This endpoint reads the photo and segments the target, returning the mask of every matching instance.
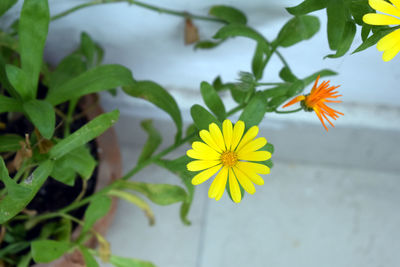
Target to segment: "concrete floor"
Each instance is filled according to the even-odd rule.
[[[192,222],[191,226],[184,226],[179,219],[179,204],[163,207],[152,205],[156,218],[156,226],[149,226],[146,218],[138,208],[121,201],[114,223],[107,236],[114,254],[152,261],[157,267],[234,267],[238,266],[311,267],[352,267],[356,266],[373,267],[400,266],[400,230],[400,214],[397,209],[400,198],[400,154],[398,147],[400,136],[398,131],[367,128],[338,127],[326,133],[319,124],[308,125],[286,122],[278,126],[262,126],[260,133],[275,145],[274,166],[270,175],[265,176],[265,185],[257,188],[255,195],[247,195],[239,205],[233,204],[226,195],[218,202],[207,198],[208,183],[197,186],[189,218]],[[116,127],[121,143],[125,172],[134,165],[146,136],[139,126],[139,119],[123,115]],[[179,184],[180,180],[167,171],[156,166],[150,166],[136,175],[133,179],[142,181]],[[161,120],[155,124],[166,135],[164,147],[170,143],[174,131],[169,122]],[[184,147],[169,157],[174,158],[186,152]]]

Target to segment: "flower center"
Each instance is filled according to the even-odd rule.
[[[301,101],[300,105],[302,106],[305,111],[313,111],[314,103],[311,102],[309,98],[309,95],[305,95],[305,99]]]
[[[222,153],[221,158],[222,164],[225,166],[230,167],[234,166],[237,162],[237,154],[235,152],[231,151],[226,151]]]

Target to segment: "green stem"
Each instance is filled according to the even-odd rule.
[[[304,108],[298,108],[298,109],[287,111],[280,111],[276,110],[273,112],[281,114],[294,113],[302,110]]]
[[[278,86],[284,84],[280,82],[274,82],[272,83],[256,83],[257,86]]]
[[[51,18],[52,21],[59,19],[76,11],[84,8],[96,5],[112,3],[116,3],[125,2],[134,5],[161,13],[188,18],[199,20],[210,21],[224,23],[226,23],[222,20],[217,18],[192,14],[184,11],[178,11],[170,9],[164,8],[159,7],[138,1],[134,0],[94,0],[94,1],[78,5],[72,8],[60,13],[56,15]]]
[[[73,116],[76,106],[78,102],[78,101],[77,97],[76,99],[72,99],[69,103],[67,114],[65,120],[64,137],[65,137],[69,136],[70,132],[70,124],[74,121]]]

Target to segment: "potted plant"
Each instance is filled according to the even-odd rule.
[[[318,70],[303,78],[298,77],[279,51],[280,47],[288,47],[311,38],[320,28],[319,19],[307,13],[325,8],[330,12],[343,11],[348,21],[334,24],[336,18],[328,15],[328,34],[330,47],[336,52],[327,57],[340,57],[348,51],[354,37],[356,24],[363,26],[362,35],[364,42],[356,51],[360,51],[376,43],[380,37],[396,29],[387,27],[374,28],[368,24],[380,24],[368,4],[357,1],[351,5],[326,5],[326,1],[307,1],[287,10],[294,15],[281,29],[272,42],[247,24],[246,14],[235,8],[221,5],[211,7],[208,17],[157,7],[132,0],[96,1],[80,5],[50,18],[47,0],[25,0],[19,17],[11,27],[0,32],[0,154],[0,266],[25,266],[48,263],[54,266],[98,266],[96,258],[120,266],[154,266],[150,262],[113,255],[109,244],[104,237],[105,229],[110,222],[115,204],[114,198],[124,199],[139,207],[149,219],[150,224],[154,223],[154,216],[149,205],[141,196],[146,196],[153,204],[166,205],[181,202],[180,216],[184,224],[191,224],[187,217],[194,194],[194,187],[213,177],[208,196],[219,200],[225,192],[236,203],[241,203],[244,193],[254,194],[256,185],[261,185],[265,182],[259,174],[268,174],[272,166],[271,155],[275,148],[262,137],[256,138],[259,124],[267,113],[315,112],[325,128],[343,114],[327,106],[328,102],[339,102],[337,88],[320,78],[337,74],[329,69]],[[43,51],[50,21],[85,7],[110,2],[125,2],[141,7],[185,18],[186,43],[196,42],[195,48],[208,49],[221,45],[233,37],[246,37],[256,42],[251,71],[241,72],[237,81],[223,82],[219,76],[212,82],[201,82],[200,91],[205,105],[196,104],[191,107],[192,124],[184,132],[180,108],[173,97],[160,85],[152,81],[135,80],[130,70],[122,65],[102,65],[103,50],[86,33],[82,33],[80,47],[54,67],[43,62]],[[95,93],[108,90],[114,95],[117,87],[122,87],[124,93],[150,102],[167,113],[177,128],[174,143],[158,152],[162,137],[150,120],[143,121],[141,125],[148,137],[137,163],[125,175],[121,174],[119,153],[111,127],[119,118],[118,110],[101,113]],[[131,177],[150,164],[156,164],[178,175],[183,186],[129,181]],[[222,25],[211,40],[199,41],[193,19],[213,21]],[[273,55],[281,60],[280,81],[262,81],[264,71]],[[164,158],[168,153],[187,143],[192,145],[187,154],[173,160]],[[220,95],[221,91],[229,91],[237,105],[228,111]],[[4,0],[0,5],[0,16],[15,4],[17,0]],[[390,60],[398,51],[388,50],[383,59]],[[300,107],[289,111],[280,109],[300,102]],[[230,121],[229,116],[240,112],[239,121]],[[376,32],[368,38],[372,28]],[[301,94],[310,87],[309,94]],[[372,12],[362,21],[363,15]]]

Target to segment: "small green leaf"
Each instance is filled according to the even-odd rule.
[[[352,0],[350,6],[351,13],[353,17],[355,22],[359,25],[363,25],[364,23],[362,19],[365,14],[376,12],[369,6],[368,1],[369,0]]]
[[[347,20],[347,16],[346,12],[348,11],[346,6],[343,0],[328,0],[327,11],[327,16],[328,20],[327,24],[328,40],[329,46],[331,50],[338,50],[340,43],[342,39],[345,28],[345,25]]]
[[[35,98],[36,94],[40,70],[41,70],[43,55],[43,51],[47,36],[49,22],[50,20],[49,9],[47,0],[41,0],[29,1],[25,0],[23,5],[18,26],[19,45],[22,69],[26,74],[28,82],[28,89],[30,98]]]
[[[243,111],[239,118],[239,120],[240,120],[244,121],[246,129],[249,129],[251,126],[258,125],[262,120],[266,111],[266,103],[264,99],[263,94],[259,93],[256,93],[251,99]]]
[[[0,258],[4,259],[4,256],[15,255],[20,252],[24,250],[29,247],[30,243],[25,241],[18,241],[14,243],[13,243],[1,248],[0,251]]]
[[[132,86],[123,87],[124,92],[131,96],[141,98],[146,100],[152,103],[166,112],[170,115],[172,119],[175,123],[177,128],[176,141],[180,140],[182,132],[182,119],[180,111],[178,106],[175,100],[164,88],[157,84],[151,81],[138,81],[131,85]]]
[[[332,58],[337,58],[342,56],[349,50],[354,38],[356,31],[356,26],[354,22],[347,21],[345,25],[345,28],[342,39],[335,54],[328,55],[325,57]]]
[[[119,110],[114,110],[114,111],[100,115],[86,124],[76,131],[64,139],[59,142],[50,150],[49,155],[51,158],[55,159],[59,158],[73,150],[85,144],[100,135],[114,124],[118,120],[119,116]]]
[[[55,112],[53,106],[49,103],[44,100],[33,99],[24,103],[23,106],[25,113],[39,131],[43,137],[50,140],[53,135],[55,128]]]
[[[372,26],[364,23],[362,26],[361,35],[363,43],[364,42],[366,41],[368,37],[371,30]]]
[[[193,177],[193,172],[188,171],[186,165],[192,160],[186,155],[174,160],[157,160],[155,163],[164,168],[177,175],[181,180],[186,187],[188,192],[188,196],[186,200],[182,205],[180,210],[180,214],[182,222],[187,225],[190,225],[191,223],[187,218],[190,209],[194,194],[194,185],[192,185],[191,181]]]
[[[395,30],[395,28],[391,28],[387,29],[381,29],[377,31],[374,33],[369,37],[358,47],[352,52],[352,54],[355,53],[362,51],[374,45],[382,38],[386,35],[390,33]]]
[[[18,151],[21,147],[22,146],[18,143],[24,139],[20,136],[15,134],[5,134],[0,136],[0,152],[14,152]]]
[[[283,81],[289,82],[293,82],[299,79],[293,74],[289,68],[285,66],[285,67],[282,68],[279,74],[279,75]]]
[[[112,190],[108,192],[108,195],[113,196],[115,196],[125,200],[135,205],[141,209],[145,214],[149,221],[149,225],[154,225],[155,221],[154,215],[153,212],[147,202],[135,195],[130,193],[118,190]]]
[[[50,175],[52,178],[56,180],[69,186],[74,186],[76,177],[76,172],[69,166],[68,162],[64,160],[59,159],[55,161],[55,164],[52,172]],[[62,159],[64,158],[63,156]]]
[[[8,59],[7,61],[4,59],[2,54],[0,52],[0,82],[3,88],[5,88],[10,95],[11,96],[15,99],[19,99],[20,97],[18,93],[13,87],[10,83],[7,76],[6,69],[6,63],[8,63]],[[2,106],[0,102],[0,110],[4,110],[1,108]]]
[[[246,37],[254,40],[262,44],[262,46],[267,50],[265,51],[268,55],[270,52],[270,50],[268,41],[259,33],[255,30],[245,25],[239,24],[231,24],[223,27],[212,37],[215,39],[225,39],[235,37]]]
[[[22,186],[30,191],[19,198],[13,198],[12,196],[8,195],[1,200],[0,205],[0,224],[4,223],[13,217],[26,207],[36,194],[46,180],[53,168],[54,162],[50,160],[46,160],[39,165],[31,175],[23,182],[18,185]]]
[[[216,115],[218,119],[222,121],[225,117],[225,107],[221,99],[216,91],[213,86],[206,82],[202,82],[200,86],[202,96],[205,103],[208,108]]]
[[[99,265],[93,256],[88,249],[81,245],[82,246],[79,246],[80,251],[81,251],[84,258],[86,267],[99,267]]]
[[[64,58],[60,63],[59,63],[54,71],[50,75],[49,88],[49,92],[53,91],[57,92],[58,87],[59,87],[66,83],[71,79],[76,77],[81,74],[85,71],[86,67],[81,55],[74,53]]]
[[[159,205],[168,205],[173,204],[177,202],[183,202],[187,200],[187,195],[184,189],[178,186],[167,184],[155,184],[139,182],[129,181],[118,181],[118,188],[123,189],[127,189],[136,191],[146,196],[153,202]]]
[[[209,10],[209,14],[227,22],[228,23],[232,23],[245,24],[247,23],[247,19],[244,13],[237,9],[233,7],[222,5],[215,5]]]
[[[1,1],[0,2],[0,17],[12,7],[18,0],[3,0]]]
[[[62,103],[68,100],[75,99],[88,94],[110,89],[115,87],[132,85],[134,81],[132,77],[131,71],[127,68],[120,65],[102,65],[91,69],[57,87],[57,90],[51,90],[48,94],[46,100],[52,104],[55,105]]]
[[[331,70],[327,69],[323,69],[310,75],[303,79],[303,81],[305,85],[306,86],[315,81],[318,76],[319,74],[321,78],[324,77],[337,75],[337,73]]]
[[[5,67],[7,76],[9,81],[14,88],[22,99],[26,100],[34,98],[32,90],[30,90],[28,76],[26,74],[23,70],[13,65],[6,65]]]
[[[294,7],[291,7],[285,9],[291,14],[294,15],[303,15],[325,8],[328,0],[306,0]]]
[[[120,257],[119,256],[111,255],[110,260],[111,263],[116,267],[156,267],[154,264],[150,262],[137,259]]]
[[[301,16],[297,16],[288,21],[282,28],[279,33],[276,41],[275,41],[277,45],[284,47],[288,47],[293,45],[301,41],[310,39],[313,36],[319,31],[320,25],[319,19],[314,16],[305,15]]]
[[[96,222],[107,214],[111,207],[111,200],[108,196],[100,195],[95,197],[91,200],[89,205],[85,212],[84,219],[84,224],[82,230],[82,232],[86,232],[90,230]]]
[[[52,234],[55,238],[56,240],[60,241],[69,242],[71,238],[72,228],[72,224],[71,220],[66,218],[62,218],[59,222],[57,226],[57,227]]]
[[[15,267],[29,267],[31,259],[32,259],[31,252],[26,253],[28,254],[23,255],[19,261],[17,266]]]
[[[32,242],[31,247],[32,256],[35,262],[38,263],[48,263],[55,260],[59,258],[67,252],[72,246],[70,243],[66,242],[51,240],[38,240]]]
[[[162,138],[160,134],[156,128],[155,129],[152,123],[152,120],[145,120],[141,122],[141,124],[142,128],[147,132],[148,136],[148,138],[146,144],[144,145],[140,156],[139,155],[138,164],[139,164],[151,157],[151,156],[156,150],[161,143],[162,142]]]
[[[263,43],[258,43],[255,50],[252,61],[252,72],[257,80],[259,80],[262,78],[264,69],[265,67],[265,52],[264,54],[265,49],[262,44]]]
[[[216,42],[208,40],[204,40],[196,43],[194,47],[195,51],[197,49],[211,49],[216,47],[223,43],[226,40],[216,41]]]
[[[94,61],[96,50],[96,46],[92,39],[90,37],[86,32],[83,32],[81,35],[81,49],[87,60],[87,67],[89,68],[94,65]]]
[[[204,108],[201,106],[197,104],[196,104],[191,107],[191,114],[193,121],[199,130],[206,129],[208,129],[210,124],[214,122],[218,125],[220,125],[220,122],[209,112]]]
[[[25,195],[30,193],[30,189],[19,185],[14,180],[9,177],[9,174],[5,164],[2,157],[0,157],[0,179],[4,184],[9,196],[14,199],[23,198]]]
[[[231,95],[235,102],[239,104],[243,104],[247,96],[247,92],[245,92],[241,90],[239,90],[235,84],[226,84],[226,85],[230,90]]]

